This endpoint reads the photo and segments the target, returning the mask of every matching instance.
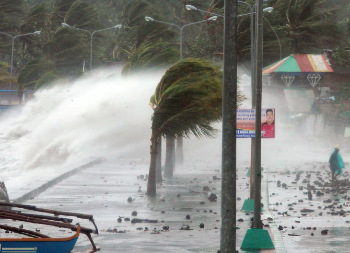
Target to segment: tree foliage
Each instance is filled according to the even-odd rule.
[[[50,16],[50,6],[45,3],[41,3],[37,5],[36,5],[31,8],[29,12],[26,16],[20,27],[20,31],[23,33],[28,33],[34,31],[39,31],[43,29],[44,29],[44,27],[48,25],[48,23]]]
[[[84,60],[89,58],[89,44],[86,40],[85,34],[76,31],[72,29],[66,28],[60,28],[54,35],[51,41],[45,45],[44,50],[44,54],[46,58],[52,61],[56,64],[57,71],[61,73],[65,73],[69,75],[79,72],[82,68]]]
[[[210,16],[198,11],[189,11],[184,7],[189,4],[203,10],[223,14],[224,0],[98,0],[1,0],[0,5],[0,31],[15,35],[33,32],[37,30],[41,31],[40,36],[27,36],[16,39],[14,56],[15,56],[14,73],[17,74],[30,60],[43,57],[55,63],[55,73],[59,75],[66,73],[71,76],[81,73],[84,60],[89,66],[89,34],[78,30],[62,30],[61,23],[65,22],[74,27],[92,31],[122,24],[123,28],[118,32],[108,31],[95,34],[93,44],[93,59],[94,66],[104,65],[112,61],[127,62],[124,73],[130,73],[141,68],[165,67],[177,61],[175,51],[179,49],[179,28],[155,22],[146,22],[143,17],[150,16],[158,20],[181,26],[206,19]],[[273,0],[265,3],[265,7],[271,4],[274,8],[273,13],[264,13],[264,65],[280,59],[280,44],[282,48],[282,57],[294,53],[321,53],[323,48],[331,49],[349,47],[350,23],[348,13],[350,7],[347,0],[332,1],[328,0]],[[223,50],[223,19],[218,18],[216,22],[207,23],[185,27],[183,35],[183,56],[212,59],[221,59]],[[238,17],[238,55],[240,63],[250,62],[250,16]],[[1,60],[9,63],[11,55],[11,37],[0,34],[0,54]],[[238,10],[239,14],[249,13],[249,8],[241,3]],[[247,0],[248,4],[254,5],[255,0]]]
[[[50,7],[45,3],[42,3],[35,5],[31,8],[20,26],[20,31],[22,34],[35,32],[36,31],[40,31],[44,33],[47,31],[46,28],[49,22],[50,16]],[[45,42],[45,35],[44,36],[38,36],[36,35],[20,37],[21,41],[25,46],[25,50],[21,51],[26,53],[22,56],[26,61],[30,60],[34,58],[41,57],[42,51],[42,47]]]
[[[152,117],[151,158],[147,191],[150,196],[155,196],[156,192],[156,169],[157,149],[158,141],[161,136],[165,136],[172,141],[174,137],[187,136],[191,133],[198,137],[207,136],[213,136],[215,130],[211,125],[211,123],[220,119],[222,91],[222,72],[219,67],[205,60],[193,59],[186,59],[169,68],[158,85],[151,99],[154,104],[154,113]]]
[[[70,24],[68,25],[74,26],[78,28],[90,30],[96,30],[101,28],[101,27],[98,16],[97,11],[94,7],[87,3],[82,1],[75,1],[72,5],[68,10],[64,18],[64,22]]]
[[[333,58],[335,59],[336,63],[342,66],[344,66],[348,65],[350,68],[350,52],[343,49],[344,48],[340,48],[336,47],[332,55]]]
[[[20,90],[27,88],[32,89],[36,86],[36,83],[39,78],[43,75],[48,72],[54,71],[55,67],[54,62],[45,60],[46,59],[41,58],[37,58],[37,59],[32,60],[26,64],[26,65],[19,75],[18,79],[19,89]]]
[[[191,133],[198,137],[207,136],[212,136],[215,131],[210,124],[221,119],[222,85],[222,72],[220,68],[205,60],[193,59],[186,59],[169,68],[158,85],[154,95],[156,106],[152,119],[152,129],[162,135],[181,136],[187,136]]]
[[[11,33],[16,32],[19,25],[20,24],[23,17],[23,9],[24,1],[22,0],[1,0],[0,3],[0,29],[1,31]]]
[[[285,39],[287,39],[291,48],[294,53],[320,53],[323,48],[334,48],[340,41],[344,41],[344,33],[340,29],[339,25],[336,20],[336,12],[334,8],[328,8],[326,0],[288,0],[290,1],[282,0],[276,0],[274,4],[274,10],[280,17],[275,22],[282,26],[286,33]]]
[[[165,69],[175,62],[179,58],[178,54],[178,50],[176,49],[172,45],[167,42],[159,41],[153,43],[143,43],[131,56],[127,63],[124,67],[122,72],[124,75],[133,72],[143,70],[152,70],[161,68]]]
[[[58,75],[53,72],[47,72],[41,76],[36,82],[35,86],[35,90],[36,90],[47,87],[48,86],[53,83],[53,82],[59,78]]]
[[[15,78],[11,77],[9,72],[8,71],[8,64],[0,61],[0,85],[3,89],[5,87],[7,88],[8,83],[14,82],[15,80]]]
[[[154,108],[154,113],[152,117],[152,134],[151,159],[147,192],[152,196],[156,194],[155,177],[155,167],[157,143],[160,136],[173,137],[186,137],[192,134],[198,137],[213,137],[216,131],[212,126],[212,123],[221,120],[222,110],[222,85],[223,73],[220,67],[207,60],[190,58],[179,62],[168,69],[157,86],[154,95],[150,98]],[[244,98],[241,94],[238,94],[238,103],[241,103]]]
[[[18,32],[18,28],[20,24],[23,17],[23,0],[0,0],[0,31],[13,35]],[[0,55],[7,55],[6,59],[10,59],[11,49],[11,38],[8,36],[0,34]],[[4,60],[4,57],[1,58]]]
[[[161,10],[155,6],[148,0],[133,0],[124,6],[121,18],[123,21],[123,28],[117,39],[116,47],[114,51],[114,56],[123,60],[128,60],[134,52],[137,54],[136,50],[144,43],[148,44],[160,40],[171,42],[173,42],[175,35],[174,31],[169,29],[169,27],[158,23],[145,21],[145,16],[151,16],[158,20],[162,20]]]

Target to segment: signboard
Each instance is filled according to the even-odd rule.
[[[236,138],[255,138],[255,115],[256,117],[255,109],[237,109],[237,123]],[[262,138],[275,138],[275,108],[268,108],[266,109],[262,109],[261,114],[261,132]]]

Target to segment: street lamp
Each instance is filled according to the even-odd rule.
[[[155,21],[155,19],[151,17],[147,16],[145,16],[145,20],[147,21],[151,21],[151,22]]]
[[[14,42],[16,38],[24,36],[33,35],[38,35],[42,32],[38,31],[36,31],[32,33],[20,34],[15,36],[2,32],[0,32],[0,34],[3,34],[8,36],[11,37],[12,41],[11,57],[10,70],[10,76],[12,76],[13,72],[13,66],[14,46]]]
[[[107,28],[99,30],[94,30],[96,31],[91,32],[87,30],[71,26],[66,23],[62,23],[62,26],[68,28],[70,28],[82,31],[88,33],[90,36],[90,72],[92,69],[92,63],[93,41],[93,37],[95,33],[107,30],[120,28],[123,26],[120,24],[116,25],[112,27]]]
[[[185,5],[186,9],[189,10],[193,10],[209,14],[213,14],[213,15],[224,18],[224,15],[218,14],[215,13],[215,15],[214,13],[199,9],[196,7],[192,5]]]
[[[250,48],[251,54],[251,80],[252,94],[254,94],[254,82],[253,84],[255,70],[254,72],[254,64],[253,64],[255,60],[254,57],[255,56],[254,49],[254,40],[255,42],[254,33],[254,6],[251,5],[246,2],[240,1],[238,1],[239,4],[243,4],[247,5],[250,10],[250,13],[243,14],[236,16],[239,17],[243,17],[249,15],[250,15],[250,28],[251,46],[251,50]],[[224,15],[222,15],[215,13],[202,10],[192,5],[186,5],[186,9],[188,10],[192,10],[202,12],[208,14],[213,15],[224,18]],[[268,7],[263,10],[263,12],[271,12],[273,9],[273,7]],[[255,104],[254,100],[254,96],[252,96],[252,105],[254,109]]]
[[[252,104],[252,108],[255,108],[256,104],[255,99],[255,82],[254,84],[255,76],[255,50],[254,43],[255,45],[254,26],[254,4],[253,6],[247,3],[248,2],[238,1],[239,4],[243,4],[247,5],[250,11],[250,13],[243,14],[236,16],[239,17],[243,17],[249,15],[250,15],[250,32],[251,42],[250,46],[251,60],[251,84]],[[186,9],[188,10],[192,10],[202,12],[207,14],[214,15],[224,18],[224,15],[222,15],[215,13],[199,9],[196,7],[192,5],[186,5]],[[251,168],[250,187],[250,199],[253,199],[253,179],[254,161],[252,158]],[[252,138],[251,147],[252,157],[254,157],[254,142]],[[274,9],[272,7],[268,7],[263,10],[263,12],[270,12]],[[278,40],[278,37],[276,33],[277,38]]]
[[[257,12],[254,12],[254,6],[251,5],[246,2],[240,1],[237,2],[240,4],[244,4],[248,6],[250,10],[250,13],[238,15],[237,17],[243,17],[249,15],[250,15],[251,20],[250,21],[251,41],[251,62],[254,62],[253,55],[254,57],[254,28],[253,30],[254,24],[254,14]],[[186,5],[186,9],[189,10],[193,10],[220,17],[224,18],[224,16],[216,13],[206,11],[198,8],[192,5]],[[268,23],[275,34],[279,44],[280,58],[281,60],[282,54],[282,50],[280,41],[278,36],[276,32],[269,21],[264,17],[265,21]],[[263,9],[263,13],[268,12],[269,13],[273,11],[273,7],[268,7]],[[253,80],[253,75],[252,78]]]
[[[256,58],[255,47],[254,22],[254,14],[256,13],[254,10],[255,5],[251,5],[246,2],[238,1],[239,4],[244,4],[248,6],[250,10],[250,13],[238,15],[237,17],[241,17],[245,16],[250,15],[250,27],[251,47],[250,51],[251,55],[251,86],[252,104],[252,108],[255,109],[256,107],[256,93],[255,88],[256,90],[255,78],[256,74],[255,70],[256,64],[255,65]],[[253,176],[254,176],[255,161],[254,156],[255,158],[255,143],[253,138],[251,141],[251,165],[250,188],[250,199],[254,199],[254,180]],[[186,9],[189,10],[199,11],[207,14],[214,15],[221,17],[225,17],[219,14],[199,9],[192,5],[186,5]],[[282,56],[282,50],[280,41],[278,36],[276,32],[268,20],[264,16],[264,18],[268,23],[272,29],[275,34],[279,44],[280,60]],[[262,10],[262,12],[269,12],[273,11],[273,7],[267,7]],[[251,200],[245,200],[249,202]]]
[[[168,25],[173,26],[179,29],[180,31],[180,60],[184,59],[183,58],[183,32],[184,28],[185,28],[192,25],[198,24],[209,21],[215,21],[217,18],[217,16],[213,16],[206,20],[204,20],[187,24],[181,27],[178,25],[162,21],[160,21],[148,16],[146,16],[145,19],[145,21],[156,22]]]
[[[211,12],[200,9],[192,5],[185,5],[186,9],[189,10],[193,10],[213,15],[224,18],[224,15],[218,14]],[[242,1],[238,1],[238,3],[245,4],[249,6],[250,10],[250,12],[252,12],[254,7],[247,3]],[[268,7],[264,9],[263,8],[263,12],[269,12],[273,11],[273,7]],[[239,15],[236,17],[240,17],[249,15],[252,13],[249,13],[245,14]]]

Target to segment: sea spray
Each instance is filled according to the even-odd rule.
[[[41,90],[35,93],[35,98],[29,102],[19,111],[14,111],[2,119],[2,123],[0,127],[2,149],[10,150],[4,155],[12,157],[16,156],[16,160],[4,166],[9,167],[15,164],[17,168],[25,169],[32,169],[40,167],[48,167],[65,163],[82,162],[95,158],[127,158],[147,159],[149,155],[149,142],[152,110],[149,106],[149,100],[163,73],[145,73],[125,78],[120,76],[119,70],[108,69],[96,71],[71,82],[65,81],[59,81],[49,88]]]

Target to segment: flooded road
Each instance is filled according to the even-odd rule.
[[[219,168],[210,166],[185,167],[177,170],[174,179],[164,181],[163,185],[158,188],[158,196],[155,200],[149,198],[145,195],[146,181],[139,178],[148,172],[148,165],[118,161],[114,163],[106,163],[89,168],[57,185],[35,198],[25,203],[47,208],[93,214],[101,234],[93,236],[97,245],[101,247],[101,252],[217,252],[220,240],[220,228],[221,224],[220,203],[221,174]],[[240,245],[249,226],[252,215],[237,211],[237,226],[241,229],[237,229],[237,245]],[[239,191],[237,205],[239,210],[248,194],[245,179],[237,187]],[[87,250],[90,246],[89,241],[82,235],[79,239],[76,247],[77,251]],[[218,195],[218,201],[212,202],[207,199],[208,191],[202,191],[205,186]],[[157,220],[157,223],[132,223],[124,218],[134,219],[133,218]],[[129,197],[133,198],[131,204],[126,201]],[[137,216],[132,216],[133,211],[137,211]],[[242,168],[242,176],[247,172]],[[81,225],[89,225],[82,221]],[[218,179],[213,179],[214,175]]]
[[[347,171],[338,179],[343,183],[331,184],[331,180],[330,171],[327,163],[318,163],[307,163],[287,169],[283,171],[269,171],[269,191],[270,211],[276,223],[280,228],[285,246],[286,252],[350,252],[350,243],[348,240],[350,233],[350,213],[349,172]]]

